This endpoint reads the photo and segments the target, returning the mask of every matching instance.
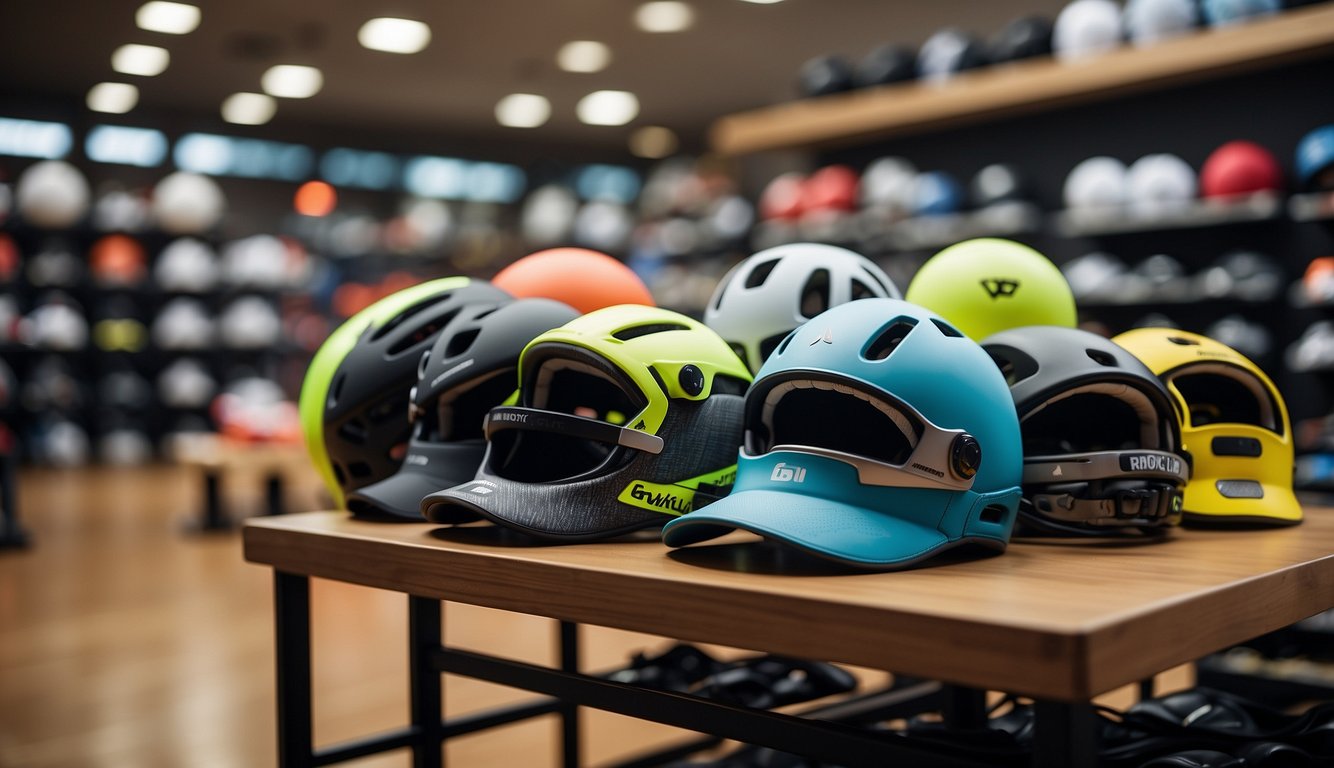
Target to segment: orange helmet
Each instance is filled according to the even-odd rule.
[[[540,251],[520,259],[501,270],[492,280],[492,284],[518,298],[547,298],[562,302],[583,313],[614,305],[629,304],[656,306],[648,288],[632,270],[611,256],[589,249],[566,247]]]
[[[146,256],[143,248],[137,240],[122,234],[112,234],[101,238],[94,243],[90,252],[90,263],[94,278],[100,285],[117,286],[125,286],[139,284],[146,276]]]

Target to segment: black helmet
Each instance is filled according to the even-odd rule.
[[[413,425],[403,466],[393,475],[348,495],[348,507],[355,515],[386,515],[421,521],[420,502],[426,495],[473,479],[487,449],[482,426],[488,410],[506,403],[516,392],[519,354],[532,339],[579,316],[577,311],[562,303],[547,299],[485,301],[464,306],[440,332],[432,348],[420,356],[417,381],[409,396],[408,416]]]
[[[1076,329],[1051,326],[1032,326],[1001,331],[981,343],[1006,375],[1020,420],[1024,455],[1023,493],[1019,521],[1026,534],[1091,536],[1132,535],[1161,532],[1181,519],[1182,492],[1190,472],[1181,444],[1180,427],[1169,393],[1155,375],[1133,355],[1101,336]]]
[[[333,332],[317,352],[307,370],[300,398],[301,424],[312,461],[324,479],[336,504],[342,507],[346,493],[388,477],[398,470],[410,429],[407,413],[407,396],[415,381],[421,353],[429,350],[440,330],[464,307],[476,303],[512,300],[508,294],[486,282],[457,277],[426,282],[392,294],[353,316]]]
[[[990,42],[990,56],[992,61],[998,63],[1050,55],[1052,51],[1052,23],[1046,18],[1039,16],[1026,16],[1015,19],[1004,26]]]

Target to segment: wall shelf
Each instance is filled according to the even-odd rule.
[[[1219,29],[1211,29],[1145,49],[1123,48],[1082,62],[1064,63],[1046,57],[961,74],[942,85],[911,83],[797,101],[725,116],[711,126],[711,145],[719,152],[734,155],[776,149],[846,145],[1096,101],[1272,67],[1334,53],[1334,6],[1320,5],[1286,12],[1271,19]]]

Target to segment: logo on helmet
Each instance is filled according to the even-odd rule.
[[[631,499],[638,502],[637,506],[645,506],[679,514],[689,513],[693,507],[693,499],[671,493],[665,490],[661,490],[662,486],[654,484],[659,490],[652,490],[642,482],[634,482],[631,487],[628,494]]]
[[[784,482],[803,483],[807,472],[807,469],[794,465],[789,465],[782,462],[775,465],[771,474],[770,480],[778,482]]]
[[[993,300],[1002,297],[1012,297],[1020,286],[1019,281],[1001,278],[990,278],[979,281],[982,286]]]
[[[821,336],[813,340],[808,346],[813,346],[819,343],[832,344],[832,329],[826,328]]]
[[[1158,454],[1134,454],[1130,455],[1124,455],[1119,459],[1122,471],[1133,472],[1154,471],[1175,474],[1179,474],[1181,469],[1181,461],[1174,457]]]
[[[478,481],[470,485],[458,489],[458,492],[467,493],[484,496],[493,493],[496,489],[494,484],[486,481]]]

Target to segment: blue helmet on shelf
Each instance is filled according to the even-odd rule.
[[[1304,188],[1334,188],[1334,178],[1321,178],[1330,168],[1334,167],[1334,124],[1319,126],[1306,134],[1299,143],[1296,152],[1296,168],[1299,185]]]
[[[948,548],[970,542],[1003,551],[1009,539],[1021,494],[1022,444],[1018,419],[1005,379],[983,349],[930,310],[896,299],[868,299],[833,307],[791,332],[760,370],[745,403],[745,443],[740,452],[736,483],[731,495],[669,523],[664,529],[665,544],[684,547],[741,528],[829,559],[864,568],[887,569],[910,566]]]

